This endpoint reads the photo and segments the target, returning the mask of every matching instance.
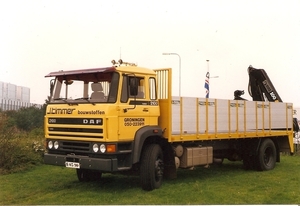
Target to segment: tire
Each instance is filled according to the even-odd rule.
[[[101,179],[102,173],[98,171],[82,169],[77,169],[76,171],[78,180],[81,182],[97,181]]]
[[[274,142],[270,139],[265,139],[261,144],[259,147],[257,158],[257,170],[260,171],[265,171],[274,169],[276,162],[276,148]]]
[[[163,159],[163,155],[161,147],[157,144],[149,144],[151,145],[147,145],[143,151],[141,159],[140,174],[142,189],[149,191],[160,187],[162,183],[164,167]]]

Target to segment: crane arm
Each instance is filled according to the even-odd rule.
[[[264,69],[256,69],[254,68],[250,65],[248,68],[249,79],[248,90],[248,91],[251,97],[252,95],[253,101],[265,101],[265,97],[271,102],[282,102],[282,100],[276,90],[267,74]]]

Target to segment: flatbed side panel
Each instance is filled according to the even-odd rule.
[[[227,100],[189,97],[177,97],[173,96],[171,103],[171,112],[169,117],[172,119],[171,126],[166,128],[168,135],[171,133],[171,142],[176,141],[183,141],[206,140],[219,139],[242,138],[264,137],[287,136],[292,137],[293,131],[293,117],[292,104],[288,103],[270,102],[256,102],[240,100]]]

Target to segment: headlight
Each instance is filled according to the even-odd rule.
[[[102,145],[101,143],[100,148],[101,153],[105,153],[106,149],[106,147],[103,143]]]
[[[55,141],[54,144],[54,149],[58,149],[59,145],[58,141]]]
[[[53,143],[54,142],[50,141],[48,143],[48,148],[51,149],[53,148]]]
[[[99,150],[99,148],[98,144],[94,144],[93,146],[93,150],[96,154]]]

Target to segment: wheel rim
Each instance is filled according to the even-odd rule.
[[[269,165],[271,161],[270,160],[272,159],[273,153],[271,148],[269,147],[267,148],[265,149],[267,150],[265,150],[263,158],[265,165]]]
[[[163,162],[160,158],[156,160],[155,163],[155,177],[156,181],[158,181],[162,178],[163,174]]]

